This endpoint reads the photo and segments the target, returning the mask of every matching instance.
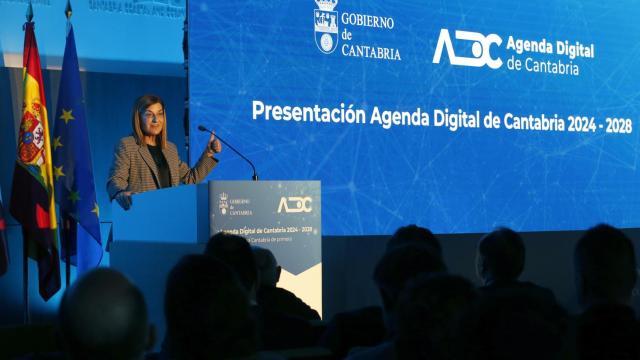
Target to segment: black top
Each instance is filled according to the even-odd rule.
[[[167,162],[165,158],[159,145],[153,146],[148,144],[147,146],[153,158],[158,170],[158,184],[160,188],[166,188],[171,186],[171,179],[169,167]]]

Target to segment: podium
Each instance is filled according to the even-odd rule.
[[[321,211],[321,190],[320,181],[212,181],[206,184],[188,185],[137,194],[132,197],[132,208],[126,212],[115,201],[112,206],[113,236],[110,259],[111,266],[127,275],[144,293],[151,321],[157,326],[160,340],[164,335],[163,301],[166,277],[171,269],[183,255],[203,252],[210,235],[223,231],[243,236],[253,245],[270,249],[283,269],[278,286],[293,292],[322,315]]]
[[[131,241],[165,243],[206,243],[209,237],[208,208],[208,184],[204,184],[180,186],[132,195],[132,209],[125,211],[116,202],[112,202],[113,239],[115,243],[122,241]]]

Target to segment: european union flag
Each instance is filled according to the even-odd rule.
[[[79,274],[98,265],[102,257],[102,250],[99,221],[99,208],[97,204],[87,126],[73,27],[69,21],[60,83],[58,101],[56,110],[54,136],[52,148],[53,154],[53,167],[56,201],[59,205],[62,216],[61,228],[63,256],[68,252],[72,262],[77,265]]]

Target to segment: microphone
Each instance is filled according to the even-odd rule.
[[[214,134],[215,137],[228,147],[234,152],[247,162],[249,163],[253,170],[252,180],[257,182],[258,178],[258,175],[255,168],[254,164],[237,150],[232,146],[217,135]],[[198,125],[198,130],[204,132],[209,132],[207,133],[213,134],[213,132],[204,126],[202,125]]]

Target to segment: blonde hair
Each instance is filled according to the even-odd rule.
[[[149,106],[156,104],[161,104],[163,111],[166,111],[165,106],[164,102],[158,95],[146,94],[136,99],[132,111],[132,123],[133,135],[138,145],[146,145],[144,141],[144,134],[141,126],[142,116]],[[160,145],[162,149],[166,148],[167,140],[167,127],[166,112],[165,113],[165,120],[160,134],[156,136],[156,142]]]

